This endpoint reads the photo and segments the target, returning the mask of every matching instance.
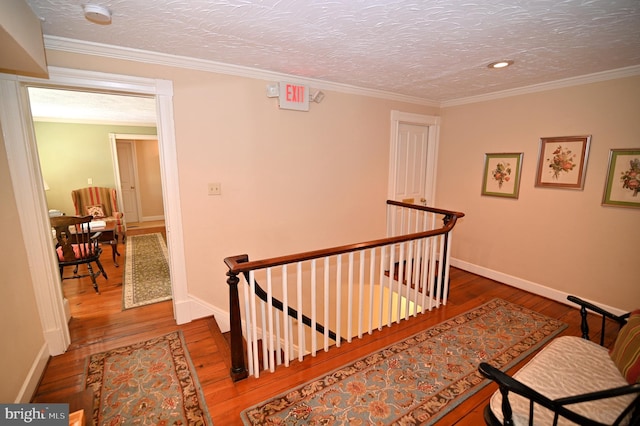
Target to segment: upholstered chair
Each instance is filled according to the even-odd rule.
[[[118,211],[117,194],[115,189],[104,187],[88,187],[71,191],[72,198],[75,208],[76,215],[81,216],[91,215],[96,220],[103,220],[106,222],[115,221],[115,228],[116,240],[120,239],[123,243],[126,239],[126,224],[124,214]]]

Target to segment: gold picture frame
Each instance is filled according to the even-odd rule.
[[[591,135],[585,135],[583,136],[545,137],[540,139],[540,144],[535,186],[557,188],[582,190],[584,187]]]

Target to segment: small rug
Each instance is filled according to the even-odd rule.
[[[241,412],[242,422],[249,425],[278,424],[286,425],[329,424],[380,425],[433,424],[490,382],[478,373],[478,363],[485,361],[503,369],[513,366],[566,328],[566,324],[500,299],[495,299],[486,304],[427,329],[411,337],[273,398]]]
[[[171,286],[167,248],[161,233],[153,233],[142,235],[135,235],[127,237],[125,266],[123,280],[123,308],[128,309],[164,301],[171,299]]]
[[[86,386],[94,391],[93,424],[98,426],[119,424],[134,425],[212,425],[202,391],[181,332],[177,331],[161,337],[89,356],[86,372]]]

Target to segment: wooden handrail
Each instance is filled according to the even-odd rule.
[[[223,260],[231,272],[235,274],[298,262],[373,248],[385,245],[409,241],[415,239],[429,237],[446,233],[453,229],[458,218],[464,217],[464,213],[428,207],[388,200],[386,204],[409,208],[444,215],[445,226],[439,229],[374,240],[353,244],[283,256],[254,261],[247,261],[248,257],[246,254],[228,257]]]
[[[322,258],[394,244],[429,237],[446,234],[453,229],[458,218],[464,217],[464,213],[388,200],[386,204],[443,215],[444,226],[438,229],[373,240],[359,243],[318,250],[254,261],[249,261],[249,257],[245,254],[227,257],[223,260],[229,269],[227,273],[228,278],[231,318],[231,341],[232,363],[231,376],[234,381],[247,377],[247,373],[242,344],[242,335],[238,290],[237,286],[239,282],[238,275],[243,274],[248,282],[248,272],[257,270]],[[273,299],[277,302],[275,307],[284,312],[284,307],[279,300]],[[303,323],[307,326],[311,326],[310,322],[303,319]],[[289,306],[286,313],[291,316],[292,310]],[[324,326],[316,324],[316,329],[321,328],[324,332]],[[335,333],[330,331],[331,338],[335,340]],[[264,292],[264,290],[256,284],[260,292]],[[447,238],[443,244],[448,245]]]

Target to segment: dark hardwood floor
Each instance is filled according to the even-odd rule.
[[[88,355],[141,341],[177,330],[182,330],[214,423],[216,426],[241,424],[239,413],[244,409],[368,354],[497,297],[510,301],[563,321],[570,326],[562,334],[579,335],[579,313],[576,308],[537,296],[455,268],[451,272],[451,289],[447,305],[432,312],[364,337],[327,352],[321,352],[314,358],[309,357],[302,363],[294,362],[290,368],[281,368],[274,373],[262,372],[260,379],[251,378],[235,383],[229,379],[229,355],[227,345],[213,318],[201,319],[179,326],[174,321],[171,301],[123,311],[121,290],[123,267],[117,268],[112,265],[110,248],[106,247],[102,257],[109,279],[98,278],[101,294],[97,296],[87,278],[63,281],[64,293],[70,302],[72,317],[69,324],[72,343],[65,354],[51,358],[33,398],[33,402],[66,402],[84,391],[84,374],[85,362]],[[492,383],[468,399],[440,421],[439,425],[483,425],[482,409],[496,388]],[[611,346],[617,330],[613,325],[607,330],[606,343]],[[134,228],[128,234],[156,232],[161,228]],[[125,247],[120,244],[120,264],[124,266]],[[598,318],[591,318],[593,331],[598,328]]]

